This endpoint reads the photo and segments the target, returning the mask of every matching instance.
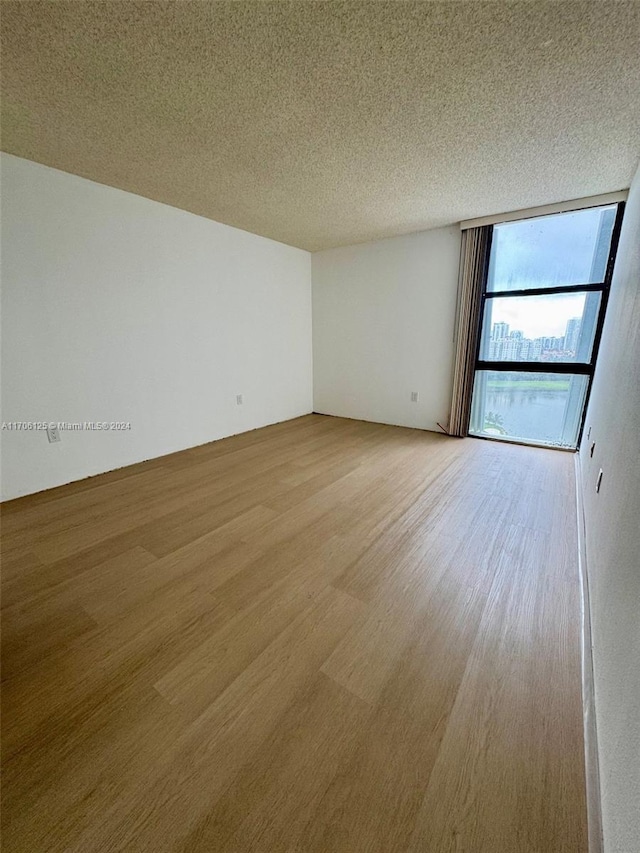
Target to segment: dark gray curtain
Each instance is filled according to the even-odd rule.
[[[462,239],[455,340],[455,358],[451,412],[448,431],[450,435],[462,437],[468,435],[474,377],[475,361],[478,341],[483,280],[487,267],[487,254],[489,249],[491,226],[484,226],[463,231]]]

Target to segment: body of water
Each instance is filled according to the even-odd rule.
[[[502,427],[507,432],[507,437],[560,444],[562,439],[566,407],[569,395],[566,390],[552,390],[546,391],[509,389],[496,391],[487,390],[486,394],[485,413],[499,414],[502,419]]]

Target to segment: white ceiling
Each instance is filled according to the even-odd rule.
[[[465,219],[627,188],[640,156],[640,3],[636,2],[272,2],[36,2],[2,2],[2,148],[12,153],[300,247],[315,250],[429,228]]]

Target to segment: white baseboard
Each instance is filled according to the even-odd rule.
[[[582,693],[584,737],[586,796],[588,828],[588,853],[603,853],[603,840],[600,783],[595,706],[595,692],[592,647],[589,590],[587,567],[586,535],[580,455],[575,453],[575,468],[578,536],[578,555],[581,590],[581,633]]]

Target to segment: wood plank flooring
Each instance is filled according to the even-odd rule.
[[[6,853],[294,853],[583,853],[587,850],[579,655],[580,609],[573,469],[571,454],[312,415],[7,503],[3,508],[3,848]]]

